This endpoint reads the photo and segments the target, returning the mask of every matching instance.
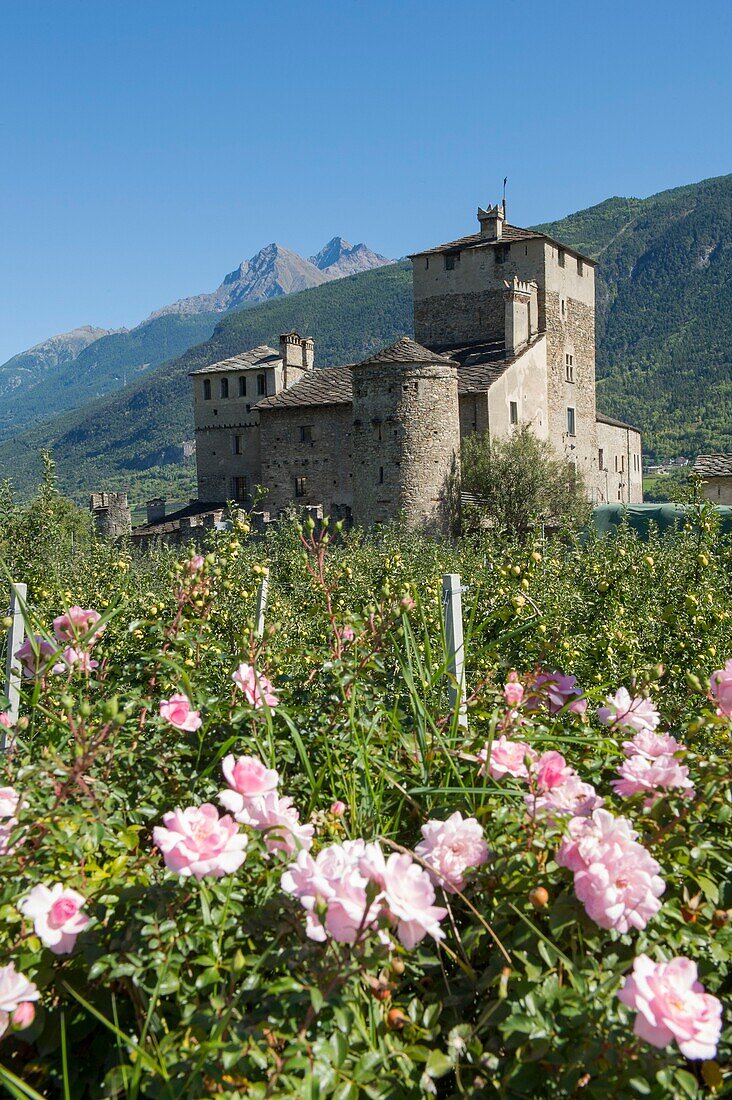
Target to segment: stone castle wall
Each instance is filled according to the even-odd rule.
[[[457,368],[447,364],[377,364],[359,365],[353,369],[353,513],[355,522],[367,526],[396,519],[403,515],[410,526],[434,528],[440,526],[440,511],[452,465],[460,450],[460,423],[457,388]]]
[[[352,505],[351,440],[353,414],[351,405],[268,409],[261,422],[261,451],[262,457],[261,482],[268,490],[262,506],[273,514],[289,507],[323,504],[325,514],[340,514]],[[303,443],[301,438],[301,428],[310,429],[311,439]],[[304,489],[303,496],[296,495],[298,487]],[[304,479],[304,485],[297,486],[298,479]]]

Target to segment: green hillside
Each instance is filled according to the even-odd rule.
[[[732,448],[732,174],[662,193],[644,200],[615,198],[541,227],[551,235],[598,258],[598,405],[604,412],[628,420],[642,428],[646,453],[661,458]],[[94,488],[130,487],[136,500],[162,492],[175,499],[186,499],[194,490],[194,463],[182,461],[180,443],[192,437],[189,371],[263,342],[276,344],[278,333],[292,329],[314,336],[320,366],[361,358],[412,329],[410,264],[402,262],[226,315],[206,342],[167,363],[147,371],[125,389],[26,431],[0,448],[0,477],[12,476],[19,492],[25,492],[40,473],[39,448],[52,444],[64,488],[80,496]],[[113,336],[89,346],[89,354]]]
[[[407,262],[380,268],[229,314],[217,325],[210,339],[173,361],[147,373],[122,391],[36,426],[0,446],[0,479],[11,476],[18,493],[26,493],[40,476],[40,448],[52,445],[62,487],[80,498],[93,489],[132,488],[136,501],[163,491],[170,499],[185,500],[195,491],[195,463],[182,460],[180,443],[193,437],[190,381],[188,372],[264,342],[277,346],[279,333],[293,329],[315,337],[318,364],[324,366],[353,361],[375,351],[412,328],[411,268]]]
[[[48,419],[51,415],[82,407],[95,398],[119,390],[141,373],[183,354],[188,348],[205,340],[212,334],[218,314],[183,315],[171,314],[148,321],[130,331],[109,334],[93,342],[72,361],[44,370],[35,370],[34,381],[4,395],[0,411],[0,440],[16,435],[21,428]],[[16,370],[23,365],[23,356],[17,356],[4,366]]]

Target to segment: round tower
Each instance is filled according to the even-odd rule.
[[[353,514],[355,523],[367,526],[403,517],[408,526],[438,530],[446,527],[446,490],[459,458],[460,446],[457,363],[404,337],[394,344],[352,368],[354,425],[352,438]]]

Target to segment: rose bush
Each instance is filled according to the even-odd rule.
[[[245,518],[189,556],[163,548],[146,556],[93,539],[47,541],[48,567],[36,570],[17,522],[2,547],[16,579],[29,579],[28,635],[38,637],[16,724],[3,723],[10,744],[0,779],[0,1079],[9,1094],[25,1097],[362,1097],[722,1096],[730,1083],[729,1004],[732,814],[727,663],[732,655],[732,614],[728,581],[732,552],[703,511],[696,529],[644,545],[625,533],[612,542],[511,547],[486,537],[454,548],[389,529],[370,540],[356,532],[338,542],[283,527],[263,542],[250,539]],[[464,578],[469,699],[467,730],[450,714],[440,622],[440,573],[459,570]],[[254,634],[255,586],[271,572],[265,637]],[[94,660],[53,665],[68,644]]]

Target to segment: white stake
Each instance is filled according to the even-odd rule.
[[[26,603],[27,593],[27,585],[20,583],[15,584],[11,582],[11,600],[9,612],[12,621],[7,633],[6,669],[5,674],[5,692],[8,698],[10,706],[8,713],[13,725],[17,721],[20,701],[19,688],[21,676],[20,666],[15,661],[14,654],[23,643],[25,636],[25,623],[22,612],[22,606]],[[0,726],[0,751],[4,751],[6,746],[6,730],[5,726]]]
[[[462,614],[462,590],[460,574],[444,574],[442,587],[445,628],[445,640],[448,671],[450,675],[449,695],[452,712],[458,715],[458,725],[465,729],[468,727],[465,680],[463,623]]]
[[[267,605],[269,581],[268,575],[264,574],[260,583],[257,594],[255,633],[257,637],[262,637],[264,633],[265,619],[265,614]]]

